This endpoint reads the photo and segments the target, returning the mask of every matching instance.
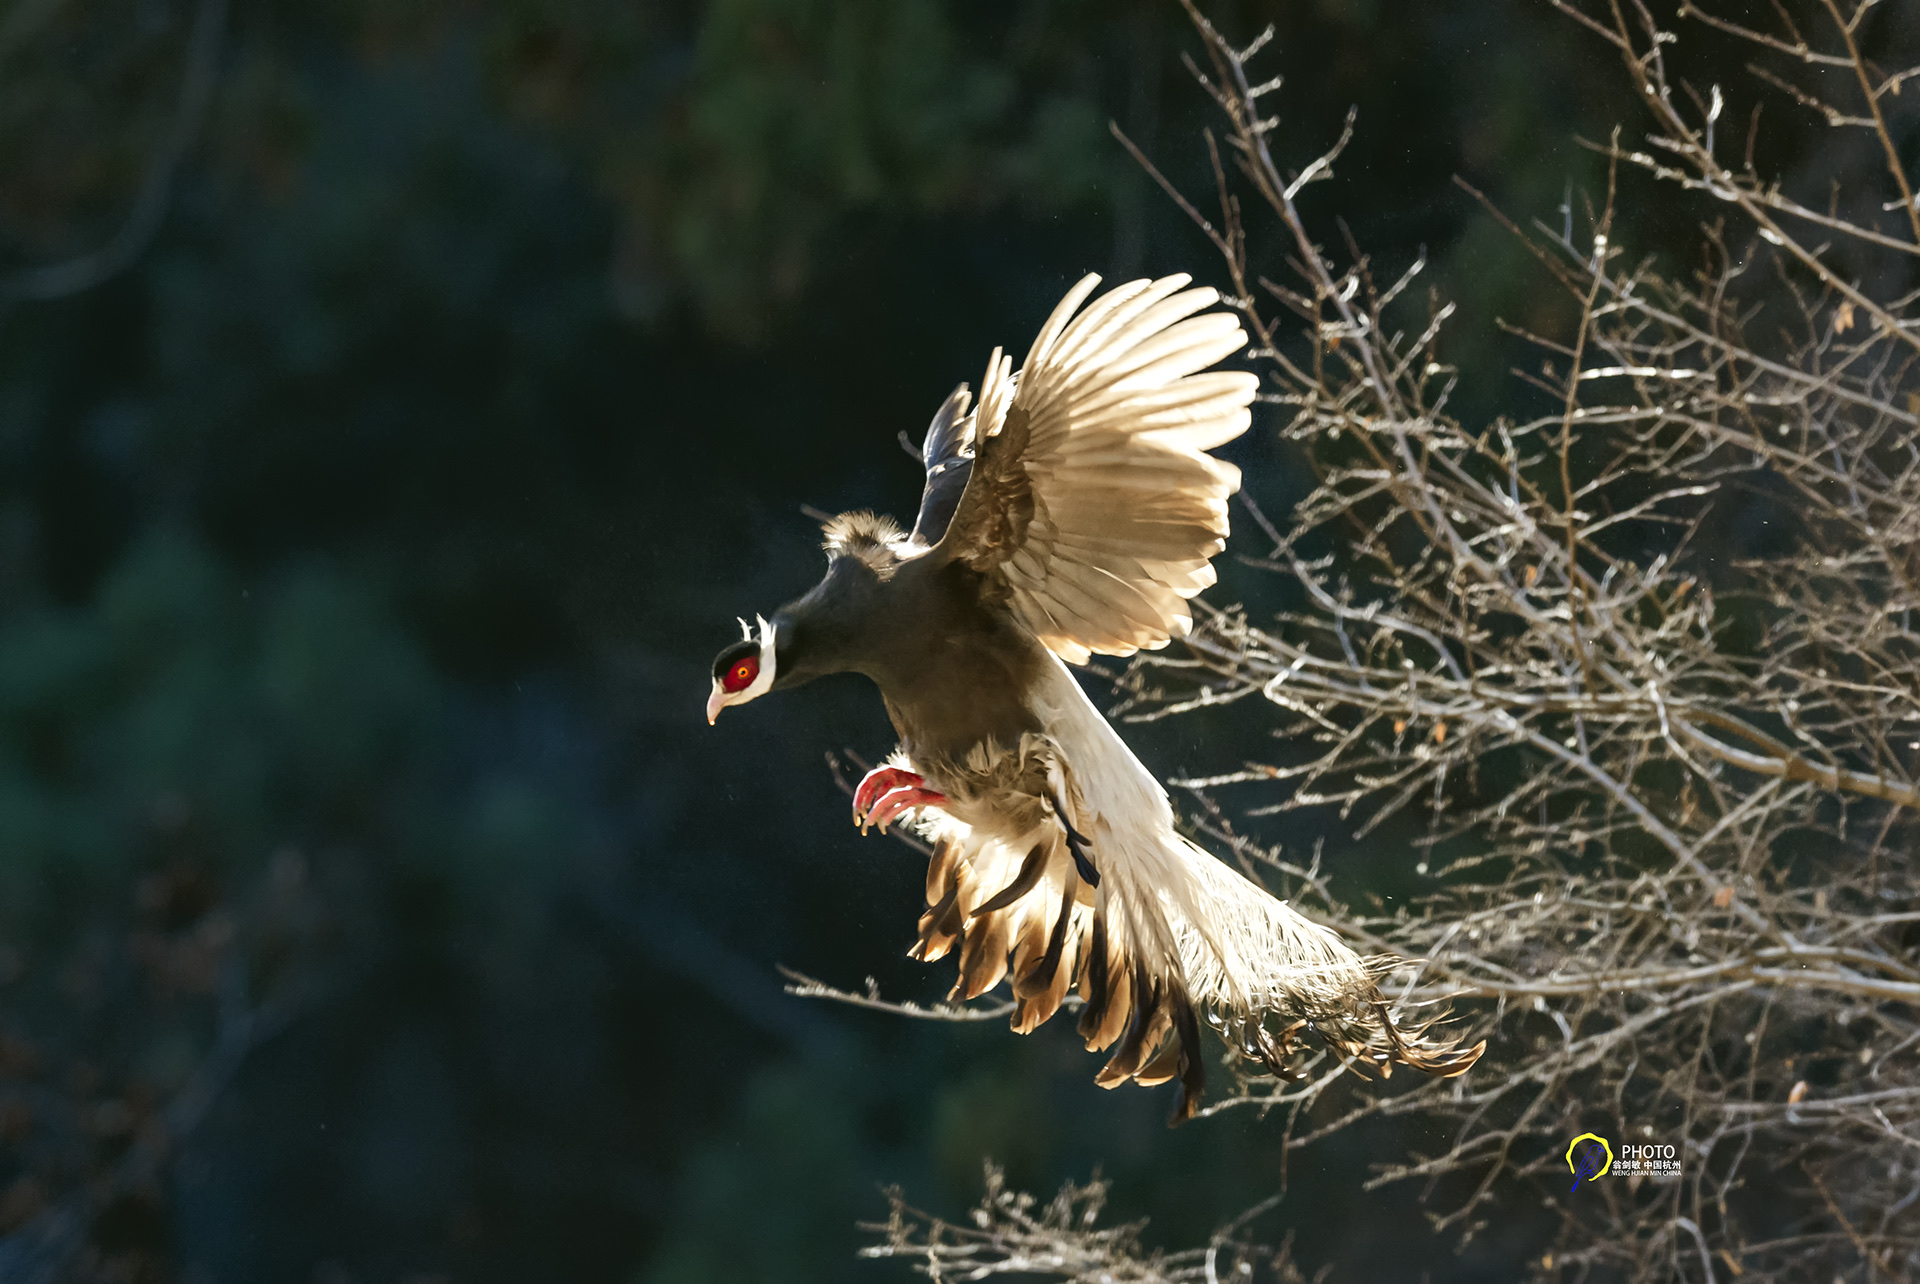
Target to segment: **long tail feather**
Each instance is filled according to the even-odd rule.
[[[1434,1021],[1410,1024],[1396,1020],[1378,982],[1399,960],[1359,957],[1333,935],[1177,835],[1162,836],[1161,895],[1131,884],[1115,864],[1105,890],[1091,897],[1059,841],[1004,843],[943,817],[925,822],[938,836],[935,860],[950,867],[941,896],[923,915],[914,957],[934,960],[960,941],[959,975],[952,998],[973,998],[1007,978],[1017,1001],[1011,1027],[1026,1034],[1054,1016],[1075,984],[1082,1000],[1077,1030],[1090,1051],[1113,1049],[1095,1081],[1103,1087],[1181,1081],[1172,1122],[1192,1117],[1206,1084],[1201,1016],[1240,1054],[1273,1075],[1296,1080],[1303,1034],[1332,1050],[1358,1075],[1387,1078],[1396,1064],[1445,1078],[1466,1072],[1485,1050],[1434,1034]],[[1186,907],[1210,917],[1204,926],[1186,915]]]

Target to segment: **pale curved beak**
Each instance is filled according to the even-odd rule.
[[[716,683],[711,692],[706,705],[706,712],[709,725],[714,724],[720,711],[725,705],[725,694]]]

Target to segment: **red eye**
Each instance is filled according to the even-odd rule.
[[[759,659],[754,656],[749,656],[736,663],[725,675],[722,680],[722,689],[728,693],[736,693],[750,686],[759,673]]]

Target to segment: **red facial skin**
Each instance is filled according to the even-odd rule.
[[[752,684],[759,674],[759,659],[754,656],[748,656],[735,663],[721,678],[721,689],[728,694],[738,693]]]

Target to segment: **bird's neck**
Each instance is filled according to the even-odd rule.
[[[912,560],[884,580],[851,558],[836,558],[820,585],[776,614],[778,687],[787,687],[836,672],[862,673],[877,683],[902,742],[930,753],[955,756],[988,739],[1007,746],[1041,726],[1031,707],[1031,689],[1048,658],[1038,644],[1003,613],[981,605],[978,587],[965,569]]]

